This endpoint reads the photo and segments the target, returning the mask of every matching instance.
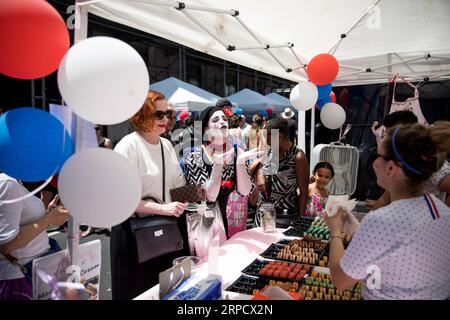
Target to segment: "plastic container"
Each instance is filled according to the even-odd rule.
[[[173,260],[173,264],[174,266],[178,264],[182,261],[186,259],[189,259],[191,262],[191,272],[195,272],[203,262],[203,259],[199,257],[195,256],[182,256]]]

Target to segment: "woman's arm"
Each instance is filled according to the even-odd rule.
[[[22,248],[35,238],[42,232],[46,230],[50,225],[55,225],[59,226],[66,222],[68,218],[68,211],[61,206],[57,206],[50,211],[47,215],[33,223],[20,227],[19,232],[16,237],[10,241],[1,245],[0,246],[0,252],[3,254],[9,254],[13,251],[17,249]]]
[[[340,266],[340,262],[345,252],[342,240],[342,233],[345,215],[345,211],[339,210],[337,214],[332,217],[330,217],[326,214],[323,215],[324,219],[327,224],[331,234],[330,247],[330,257],[329,266],[332,279],[333,283],[337,289],[343,291],[352,287],[359,281],[352,278],[345,273]]]
[[[340,266],[340,261],[343,256],[345,252],[342,240],[342,238],[334,236],[330,241],[330,257],[329,266],[332,279],[333,283],[337,289],[343,291],[347,289],[351,288],[359,281],[350,277],[344,272]]]
[[[445,177],[439,185],[439,190],[444,192],[446,193],[446,197],[445,202],[447,206],[450,206],[450,175],[449,175]]]
[[[300,195],[298,196],[298,200],[299,212],[300,216],[304,216],[306,211],[308,195],[309,179],[309,165],[308,160],[306,156],[303,151],[299,151],[296,156],[295,160],[297,180],[297,184],[300,190]]]
[[[150,201],[141,200],[136,210],[137,213],[144,215],[157,214],[155,215],[172,216],[179,217],[183,213],[186,208],[188,204],[179,202],[173,202],[165,204],[161,204]]]

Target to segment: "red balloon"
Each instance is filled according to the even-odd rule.
[[[331,90],[330,97],[332,100],[332,102],[336,103],[336,96],[334,92],[332,91]]]
[[[267,108],[267,110],[266,111],[269,117],[272,115],[273,111],[273,109],[271,108]]]
[[[336,79],[339,71],[339,65],[336,59],[332,55],[326,54],[319,54],[312,59],[307,66],[306,70],[309,80],[313,83],[317,85],[322,86],[332,82]]]
[[[0,0],[0,72],[8,76],[21,79],[34,79],[44,77],[52,73],[57,70],[62,59],[69,48],[70,42],[69,34],[64,21],[57,11],[48,3],[43,0]]]

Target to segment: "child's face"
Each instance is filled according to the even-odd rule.
[[[320,168],[315,172],[314,177],[315,181],[318,188],[323,188],[327,185],[329,184],[329,183],[332,179],[332,175],[330,170],[326,168]]]

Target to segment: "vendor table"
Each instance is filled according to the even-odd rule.
[[[217,274],[222,277],[222,290],[224,290],[231,284],[241,275],[241,271],[269,247],[273,243],[278,241],[283,238],[287,238],[282,233],[286,229],[278,229],[272,233],[264,233],[262,228],[253,228],[236,234],[222,245],[219,249],[219,260],[217,264]],[[135,300],[155,300],[159,299],[159,285],[157,285],[135,298]],[[223,299],[251,299],[252,296],[225,291],[223,294]],[[197,272],[208,273],[208,263],[206,260],[199,268]]]

